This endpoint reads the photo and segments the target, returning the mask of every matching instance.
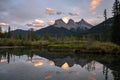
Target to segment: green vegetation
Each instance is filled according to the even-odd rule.
[[[112,28],[112,42],[113,42],[120,45],[120,1],[119,0],[115,0],[113,7],[114,21]]]
[[[69,51],[73,51],[78,50],[92,52],[92,51],[95,52],[101,52],[103,51],[107,53],[120,53],[120,46],[117,45],[110,42],[105,42],[95,41],[91,42],[86,40],[87,41],[83,40],[79,40],[74,37],[58,38],[52,37],[47,40],[43,39],[42,39],[31,41],[33,40],[28,40],[12,39],[0,39],[0,46],[22,46],[26,47],[39,48],[45,48],[53,51],[56,50],[67,51],[65,50]]]
[[[110,42],[96,42],[92,44],[89,49],[92,50],[96,50],[103,51],[109,53],[115,52],[117,52],[115,53],[120,52],[120,46],[117,45]]]
[[[100,52],[113,53],[114,52],[115,53],[119,53],[120,51],[120,46],[117,45],[110,42],[100,42],[96,41],[90,44],[88,43],[90,42],[84,41],[79,41],[81,42],[73,43],[75,42],[67,43],[62,43],[54,44],[50,44],[49,47],[55,49],[76,49],[74,50],[78,49],[82,51],[95,52]]]

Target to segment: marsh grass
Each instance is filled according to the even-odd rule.
[[[55,40],[53,41],[49,40],[51,41],[47,40],[39,40],[33,41],[27,40],[13,39],[9,39],[5,38],[7,39],[0,39],[0,46],[35,46],[37,48],[39,46],[45,46],[52,49],[73,49],[73,50],[77,49],[89,51],[100,51],[98,52],[103,51],[108,53],[111,52],[120,53],[120,46],[117,45],[110,42],[105,42],[95,41],[90,44],[89,45],[88,41],[73,40],[69,40],[69,38],[67,42],[67,40]]]

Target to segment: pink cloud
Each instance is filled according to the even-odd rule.
[[[99,5],[101,1],[102,0],[91,0],[90,6],[90,10],[95,10]]]
[[[54,9],[52,8],[46,8],[46,12],[49,14],[54,14]]]
[[[56,21],[50,20],[48,23],[49,25],[53,25],[55,22]]]
[[[27,26],[38,27],[44,27],[45,26],[45,22],[41,20],[37,19],[35,19],[34,22],[30,23],[32,24],[27,24]]]
[[[7,27],[5,26],[9,26],[9,24],[5,23],[0,23],[0,26]]]

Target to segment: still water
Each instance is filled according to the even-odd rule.
[[[76,54],[65,52],[64,53],[58,52],[49,52],[45,50],[29,49],[0,49],[0,80],[120,80],[120,56],[106,55],[96,55],[90,54],[92,55],[86,54]]]

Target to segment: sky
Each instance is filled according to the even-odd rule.
[[[49,25],[55,24],[54,23],[54,21],[61,18],[63,19],[63,21],[67,23],[69,19],[72,19],[77,22],[81,20],[82,18],[86,20],[88,22],[93,25],[95,25],[103,21],[104,19],[103,15],[104,9],[108,9],[107,10],[108,15],[107,13],[108,18],[111,17],[112,17],[112,8],[114,1],[115,0],[0,0],[0,26],[2,26],[2,29],[7,30],[8,26],[10,25],[12,30],[18,29],[22,29],[26,30],[32,28],[36,29],[35,30],[43,28]]]

